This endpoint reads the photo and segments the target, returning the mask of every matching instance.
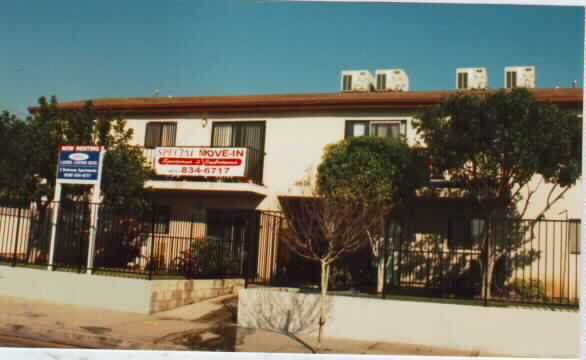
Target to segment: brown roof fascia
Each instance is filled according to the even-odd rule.
[[[343,93],[297,94],[248,95],[232,96],[178,97],[94,99],[93,104],[97,111],[107,111],[119,113],[167,113],[210,112],[279,111],[315,111],[350,110],[415,109],[436,104],[444,97],[457,93],[458,91],[450,90],[446,91],[419,91],[396,93]],[[582,106],[582,89],[531,89],[536,100],[556,103],[563,105],[578,108]],[[64,110],[78,110],[84,105],[85,101],[63,103],[58,106]],[[471,91],[467,93],[484,95],[495,91]],[[33,113],[39,110],[38,106],[29,107],[29,111]]]

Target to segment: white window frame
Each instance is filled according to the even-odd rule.
[[[406,138],[407,134],[407,119],[378,120],[368,120],[355,119],[351,120],[346,120],[345,123],[346,128],[348,128],[349,124],[361,124],[367,123],[367,128],[368,136],[373,136],[373,125],[384,124],[399,124],[400,128],[399,132],[401,137]],[[358,136],[365,136],[363,135],[353,135],[355,134],[350,135],[346,129],[345,138],[348,138]]]

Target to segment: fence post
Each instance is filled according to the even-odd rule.
[[[217,243],[217,266],[218,264],[217,270],[218,274],[217,275],[218,277],[223,278],[224,274],[223,262],[222,260],[223,252],[223,248],[225,245],[225,232],[224,235]],[[233,214],[232,216],[231,214],[229,224],[230,226],[230,230],[233,230]],[[233,237],[233,231],[229,232]],[[226,225],[225,223],[221,225]]]
[[[18,242],[20,229],[21,211],[21,207],[18,207],[17,216],[17,222],[15,238],[15,242],[14,249],[12,266],[14,267],[16,265],[17,259]]]
[[[152,278],[154,263],[153,259],[155,258],[154,254],[155,236],[155,221],[156,219],[155,208],[153,205],[152,209],[151,224],[151,251],[149,255],[150,255],[147,259],[147,264],[146,264],[149,268],[148,279],[151,280]]]
[[[83,268],[83,245],[85,236],[84,233],[84,227],[86,220],[86,203],[82,202],[80,207],[81,215],[81,220],[79,224],[77,222],[77,215],[75,218],[73,225],[73,233],[75,233],[76,224],[80,230],[80,236],[78,236],[79,254],[78,269],[78,273],[81,273]],[[72,242],[75,242],[75,237]],[[88,236],[89,238],[89,233]]]
[[[56,236],[58,217],[60,205],[61,195],[61,184],[58,182],[55,186],[55,190],[53,202],[54,206],[53,211],[51,218],[51,233],[50,240],[49,261],[48,268],[50,271],[54,270],[55,245],[56,240]]]
[[[196,213],[192,212],[191,217],[190,226],[189,243],[187,263],[190,264],[187,268],[188,269],[183,269],[183,276],[191,278],[196,271],[196,270],[193,265],[193,230],[195,222],[195,214]],[[185,274],[186,271],[189,271],[189,274]]]
[[[383,260],[383,266],[382,287],[382,291],[381,296],[383,300],[385,297],[386,282],[387,264],[387,244],[389,236],[390,218],[386,217],[383,220],[383,246],[381,250],[384,253],[382,254]]]
[[[488,307],[488,297],[489,287],[492,285],[488,283],[489,273],[490,243],[489,239],[491,231],[492,223],[492,218],[489,218],[486,222],[485,248],[485,252],[484,281],[485,286],[483,288],[483,305]]]
[[[248,282],[248,274],[245,268],[246,264],[245,255],[247,253],[246,249],[249,243],[250,243],[249,239],[252,235],[252,218],[251,214],[246,214],[247,220],[244,231],[244,236],[240,239],[240,243],[238,252],[239,258],[239,276],[242,276],[244,279],[244,288],[247,288]],[[257,214],[252,213],[253,216]]]
[[[100,192],[98,186],[96,185],[93,191],[92,201],[90,204],[90,226],[88,242],[87,264],[86,269],[87,274],[92,274],[94,268],[95,258],[96,239],[97,235],[98,227],[98,219],[100,208]]]

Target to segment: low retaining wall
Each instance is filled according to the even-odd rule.
[[[424,345],[513,356],[577,358],[579,349],[579,312],[513,308],[503,308],[402,301],[352,297],[329,296],[329,310],[323,336],[357,340],[389,342]],[[238,325],[246,327],[255,327],[281,330],[285,328],[300,335],[317,335],[317,320],[319,316],[319,296],[266,289],[242,289],[239,294]]]
[[[154,313],[167,310],[194,303],[211,298],[238,292],[244,285],[244,279],[205,279],[201,280],[151,280],[150,312]]]
[[[199,280],[150,280],[74,273],[4,266],[0,266],[0,296],[22,297],[31,299],[56,303],[85,306],[120,311],[148,314],[172,309],[181,306],[194,303],[205,299],[236,292],[245,285],[243,279]]]

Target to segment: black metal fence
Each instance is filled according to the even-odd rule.
[[[139,211],[122,210],[81,202],[72,202],[37,204],[13,200],[0,200],[0,264],[62,268],[80,272],[88,271],[136,275],[149,278],[156,277],[214,278],[239,277],[267,284],[297,286],[319,284],[319,264],[301,258],[288,250],[282,239],[287,230],[282,214],[244,210],[212,210],[175,214],[166,206],[155,206]],[[451,218],[445,222],[437,221],[432,225],[410,219],[387,219],[379,238],[383,243],[384,284],[382,297],[393,294],[475,299],[486,303],[496,301],[577,306],[579,294],[580,221],[530,220]],[[352,289],[377,294],[377,265],[370,246],[365,246],[361,251],[343,258],[333,265],[330,288],[337,290]],[[54,232],[55,239],[51,263],[51,237]],[[89,252],[92,242],[94,251]]]
[[[579,259],[579,222],[562,220],[531,220],[493,219],[489,222],[481,219],[455,218],[443,227],[444,231],[425,233],[418,230],[417,224],[404,222],[389,226],[386,248],[386,271],[385,290],[389,293],[416,293],[433,296],[475,298],[487,301],[508,301],[578,306],[578,281],[580,268]]]
[[[142,275],[148,278],[166,276],[196,278],[256,277],[260,213],[250,210],[231,210],[217,211],[211,219],[198,212],[180,215],[172,214],[167,207],[153,207],[138,211],[127,211],[84,202],[53,202],[39,206],[31,203],[19,201],[2,201],[0,205],[0,263],[15,265],[22,264],[52,266],[56,268],[65,268],[80,272],[86,271]],[[50,261],[52,231],[55,235],[53,262]],[[89,251],[92,240],[95,245],[93,253]],[[93,262],[87,257],[93,254]],[[58,216],[53,219],[56,210]]]
[[[379,241],[383,243],[384,283],[382,296],[397,295],[408,295],[430,297],[475,299],[485,304],[492,302],[509,302],[568,306],[577,307],[579,300],[579,283],[580,222],[567,220],[535,220],[493,219],[489,222],[482,219],[464,218],[451,218],[444,223],[435,221],[432,225],[412,220],[390,218],[386,222]],[[377,295],[377,265],[370,246],[366,245],[363,249],[334,263],[330,277],[330,288],[336,290],[353,290]],[[297,256],[280,243],[276,271],[270,283],[274,285],[303,286],[317,286],[319,282],[319,266],[317,262],[305,260]]]
[[[0,263],[15,265],[19,263],[24,263],[40,265],[48,265],[49,239],[49,235],[46,230],[50,223],[51,206],[39,208],[28,202],[17,200],[0,200]]]

